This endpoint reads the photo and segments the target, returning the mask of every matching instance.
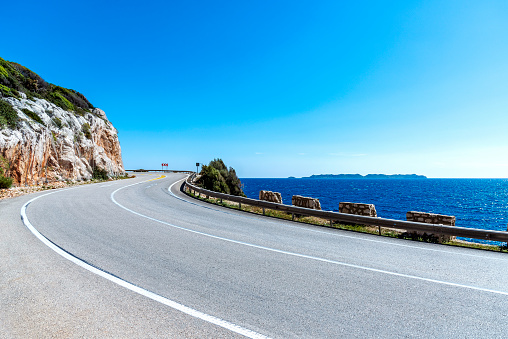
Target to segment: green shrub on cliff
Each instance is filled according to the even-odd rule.
[[[0,176],[0,189],[7,189],[11,187],[13,182],[13,179],[9,177]]]
[[[107,171],[101,168],[95,167],[93,170],[92,177],[93,179],[102,180],[107,180],[109,176],[108,175]]]
[[[9,177],[5,177],[4,174],[8,171],[10,167],[9,163],[6,159],[1,156],[0,157],[0,189],[10,188],[12,186],[13,180],[13,179]]]
[[[204,188],[217,192],[235,195],[238,196],[245,196],[241,188],[241,183],[236,174],[236,171],[231,167],[228,169],[221,159],[215,159],[207,165],[203,165],[202,169],[200,173],[200,177],[197,183]]]
[[[8,160],[1,156],[0,157],[0,176],[2,176],[10,169],[10,165],[8,161]]]
[[[43,125],[45,125],[45,124],[42,120],[37,114],[32,111],[29,110],[25,108],[22,109],[22,110],[25,115],[26,115],[35,121]]]
[[[60,129],[64,126],[63,125],[61,119],[57,117],[54,117],[52,120],[56,126]]]
[[[19,119],[17,113],[11,105],[7,102],[3,100],[0,100],[0,128],[4,127],[5,126],[10,126],[8,127],[13,128],[15,127],[18,120]]]
[[[85,137],[91,140],[92,140],[92,136],[90,131],[90,127],[89,123],[84,123],[82,126],[82,132],[84,133]]]
[[[84,95],[74,90],[65,88],[48,83],[38,75],[26,67],[16,63],[7,61],[0,57],[0,94],[5,97],[14,97],[19,98],[19,92],[25,93],[29,99],[36,97],[38,98],[45,99],[66,110],[73,111],[87,112],[95,107],[88,101]]]

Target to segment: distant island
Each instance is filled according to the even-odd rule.
[[[313,175],[309,177],[303,177],[301,178],[320,179],[427,179],[427,177],[423,175],[409,174],[395,174],[391,175],[381,174],[368,174],[364,176],[359,174],[322,174],[318,175]]]

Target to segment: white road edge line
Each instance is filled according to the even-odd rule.
[[[427,278],[411,275],[383,270],[359,265],[351,264],[323,258],[292,252],[267,247],[244,242],[226,238],[194,230],[189,229],[166,222],[147,216],[132,210],[118,203],[114,197],[115,193],[127,187],[134,185],[125,186],[118,189],[111,193],[111,200],[120,207],[134,214],[147,219],[178,229],[192,233],[223,241],[272,252],[296,257],[308,259],[361,270],[389,275],[399,277],[416,280],[439,284],[449,286],[462,288],[479,291],[508,296],[508,292],[501,291],[456,283]],[[177,181],[170,186],[170,190],[176,183],[180,181]]]
[[[132,284],[115,276],[90,265],[60,248],[50,241],[38,231],[35,228],[30,222],[26,214],[26,211],[29,204],[40,198],[58,192],[52,192],[37,197],[30,200],[21,207],[21,217],[24,224],[38,239],[48,247],[66,259],[87,270],[97,275],[134,292],[170,307],[193,317],[203,320],[231,331],[249,338],[258,339],[268,339],[269,337],[226,321],[211,315],[206,314],[171,300]],[[145,181],[121,187],[123,188],[143,183],[147,181]]]
[[[508,258],[494,257],[479,255],[457,252],[443,250],[404,244],[395,243],[386,241],[362,238],[353,236],[334,233],[314,229],[305,227],[304,229],[315,233],[326,234],[333,236],[358,240],[377,243],[381,243],[386,245],[410,248],[426,251],[436,252],[464,256],[487,259],[490,260],[501,260],[506,261]],[[207,207],[194,203],[193,201],[187,200],[174,194],[171,189],[175,184],[181,181],[181,179],[173,184],[168,188],[168,192],[175,198],[188,203],[205,208],[207,208],[224,213],[232,215],[238,215],[233,213],[232,213],[218,209]],[[289,227],[293,227],[301,229],[304,228],[296,225],[290,225],[284,224],[284,226]],[[282,225],[282,223],[278,222],[271,221],[267,218],[267,222],[278,225]],[[239,216],[241,217],[251,219],[255,219],[255,218],[244,216]]]

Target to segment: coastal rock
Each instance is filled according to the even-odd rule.
[[[292,205],[300,207],[303,207],[312,209],[321,210],[321,206],[319,200],[319,199],[308,197],[298,196],[300,195],[295,195],[293,196],[292,197]]]
[[[282,198],[280,193],[279,192],[275,192],[262,190],[259,193],[259,200],[262,200],[277,203],[282,204]]]
[[[48,180],[82,180],[91,178],[94,166],[103,169],[110,175],[116,175],[124,173],[121,151],[117,131],[107,119],[104,111],[96,108],[91,111],[77,113],[65,110],[45,100],[36,98],[29,100],[24,93],[20,93],[20,98],[9,97],[0,99],[8,102],[16,111],[20,119],[16,129],[5,128],[0,130],[0,155],[10,162],[10,169],[6,174],[14,179],[15,183],[19,185],[32,185]],[[34,120],[34,114],[40,118],[41,123]]]

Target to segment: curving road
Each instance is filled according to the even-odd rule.
[[[161,180],[157,174],[146,174],[130,180],[90,185],[0,201],[2,240],[0,244],[0,330],[7,337],[215,337],[333,338],[342,337],[505,337],[508,331],[508,257],[504,254],[405,241],[288,222],[222,208],[190,199],[179,191],[183,174],[171,174]],[[20,213],[26,213],[25,223],[34,227],[33,234],[20,219]],[[37,231],[50,241],[46,244],[36,237]]]

